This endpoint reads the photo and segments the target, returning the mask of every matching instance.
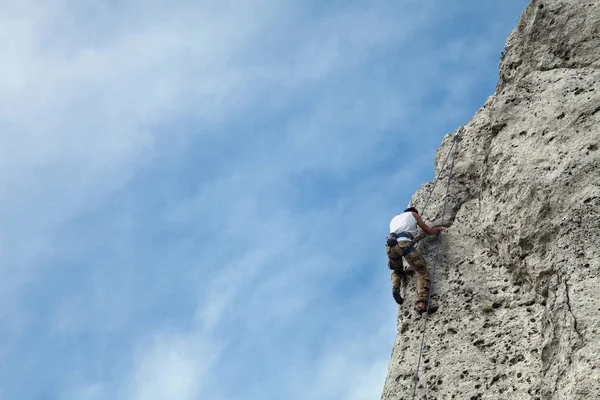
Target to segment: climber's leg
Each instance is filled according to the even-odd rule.
[[[392,289],[392,294],[394,299],[399,305],[403,304],[404,300],[401,293],[402,286],[405,280],[404,277],[404,272],[401,270],[394,270],[391,275]]]
[[[409,255],[405,256],[405,258],[412,268],[417,274],[417,294],[416,299],[417,303],[420,302],[427,302],[427,299],[430,286],[430,276],[424,259],[415,248]]]
[[[392,290],[392,294],[395,301],[400,305],[403,303],[404,299],[402,298],[401,291],[403,284],[405,284],[406,280],[404,273],[404,270],[401,253],[400,254],[398,250],[398,246],[390,247],[386,245],[386,252],[388,256],[388,268],[393,271],[391,275]]]

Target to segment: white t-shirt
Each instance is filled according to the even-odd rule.
[[[398,234],[402,232],[410,233],[413,237],[413,238],[417,236],[417,222],[416,218],[412,214],[412,212],[405,212],[398,215],[393,218],[390,223],[390,233]],[[401,237],[397,241],[409,241],[412,239]]]

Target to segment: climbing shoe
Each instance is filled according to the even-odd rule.
[[[429,308],[427,307],[427,303],[425,302],[418,302],[416,307],[416,311],[420,314],[421,314],[427,311],[429,313],[433,313],[437,311],[439,307],[438,305],[434,304],[429,304]]]
[[[400,290],[393,290],[392,293],[394,299],[398,305],[402,305],[404,301],[404,300],[401,295],[399,291]]]

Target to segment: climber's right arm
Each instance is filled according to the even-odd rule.
[[[445,227],[429,227],[416,212],[412,212],[412,214],[415,218],[419,227],[426,233],[430,235],[434,235],[446,229]]]

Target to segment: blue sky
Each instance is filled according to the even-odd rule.
[[[389,219],[406,205],[419,184],[432,179],[434,153],[444,135],[465,123],[495,89],[499,57],[505,40],[527,2],[523,0],[491,1],[313,1],[145,1],[101,2],[54,0],[12,2],[1,0],[0,47],[0,185],[0,399],[133,400],[375,399],[380,396],[396,331],[396,307],[391,297],[383,243]]]

